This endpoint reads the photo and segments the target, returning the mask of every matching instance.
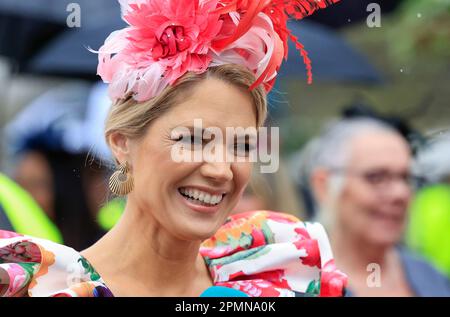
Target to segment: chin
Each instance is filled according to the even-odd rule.
[[[385,247],[395,246],[397,244],[401,241],[402,235],[401,233],[393,232],[376,232],[378,233],[374,233],[368,237],[367,238],[368,241],[372,241],[372,244]]]
[[[208,231],[204,230],[199,231],[198,229],[196,230],[186,230],[185,228],[184,232],[182,232],[180,236],[181,236],[185,239],[183,240],[192,241],[203,241],[208,239],[212,237],[216,233],[217,229],[212,230]]]
[[[177,228],[176,236],[180,236],[183,240],[192,241],[203,241],[213,236],[222,225],[224,223],[220,220],[216,218],[214,222],[210,220],[206,221],[187,219],[185,219],[185,221],[178,222],[177,226],[172,228]]]

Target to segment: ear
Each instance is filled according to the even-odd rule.
[[[328,170],[322,168],[318,168],[311,173],[310,180],[311,188],[313,192],[314,196],[317,201],[318,204],[321,205],[325,204],[326,202],[328,190],[328,184],[330,176],[330,174]]]
[[[130,149],[130,145],[129,138],[118,132],[114,132],[109,135],[108,140],[112,153],[118,163],[122,163],[125,161],[129,161]]]

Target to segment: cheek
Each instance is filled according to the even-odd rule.
[[[340,207],[341,205],[340,211],[342,215],[346,220],[347,222],[360,223],[370,219],[369,218],[368,211],[377,207],[377,199],[373,192],[361,184],[348,184],[342,193]]]
[[[233,175],[233,179],[235,188],[235,192],[239,194],[240,197],[242,193],[245,189],[247,185],[250,180],[253,164],[248,162],[246,163],[237,163],[232,166]]]
[[[168,193],[170,195],[175,193],[174,189],[187,179],[189,179],[199,171],[202,163],[194,162],[178,162],[173,159],[170,145],[153,143],[149,142],[145,149],[143,148],[137,153],[136,160],[136,168],[134,172],[137,181],[135,185],[141,187],[148,197],[152,192],[158,195],[152,195],[159,198],[155,200],[161,201],[161,197],[166,197]]]
[[[405,187],[403,195],[399,197],[403,198],[399,201],[404,202],[404,204],[408,207],[413,197],[413,190],[409,187]]]
[[[132,158],[133,174],[135,185],[135,190],[137,189],[146,192],[147,196],[158,191],[159,184],[169,177],[169,176],[173,171],[173,163],[170,156],[170,151],[168,151],[164,148],[156,144],[142,143],[137,152],[133,154]]]
[[[353,205],[358,209],[362,211],[375,208],[379,202],[377,195],[372,188],[363,183],[354,181],[354,183],[349,185],[347,192],[348,202]]]

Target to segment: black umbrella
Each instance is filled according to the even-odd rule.
[[[117,17],[120,12],[120,6],[118,0],[75,0],[35,0],[31,1],[11,0],[0,0],[0,12],[12,15],[32,18],[42,20],[52,21],[56,23],[66,25],[66,21],[69,15],[79,9],[80,15],[81,27],[87,27],[104,23]]]
[[[27,17],[7,12],[0,12],[0,55],[7,58],[14,65],[14,71],[22,71],[28,61],[38,52],[53,38],[64,30],[66,25],[52,20],[35,17]]]
[[[301,23],[290,22],[289,27],[305,46],[313,61],[313,72],[316,80],[344,81],[378,83],[382,81],[382,77],[368,61],[333,31],[320,25],[305,21]],[[34,73],[86,77],[95,78],[97,64],[98,62],[96,54],[91,53],[87,48],[99,48],[110,33],[125,26],[124,22],[116,20],[105,25],[89,28],[82,28],[63,33],[53,41],[31,61],[28,71]],[[305,76],[305,69],[302,60],[299,56],[294,44],[290,43],[289,61],[285,63],[280,72],[283,77],[300,77]]]
[[[105,40],[110,33],[125,26],[125,23],[118,19],[103,25],[76,29],[65,32],[50,42],[48,46],[32,59],[26,71],[32,73],[76,77],[91,79],[96,79],[96,69],[98,62],[98,56],[87,49],[90,48],[97,49],[102,46]]]
[[[377,84],[382,82],[382,76],[369,62],[364,56],[352,47],[337,33],[333,30],[318,24],[312,22],[304,21],[299,22],[291,21],[288,26],[294,34],[305,47],[312,62],[313,74],[313,80],[320,81],[345,82],[352,82]],[[292,40],[289,44],[289,56],[288,61],[284,63],[280,70],[280,78],[285,77],[289,78],[296,77],[306,78],[306,73],[305,66]]]
[[[397,9],[405,0],[376,0],[378,1],[370,0],[343,0],[325,10],[319,10],[313,15],[306,18],[307,21],[312,21],[336,28],[345,27],[353,24],[354,23],[359,23],[365,21],[371,12],[367,12],[368,5],[375,3],[380,5],[381,13],[383,17]]]
[[[28,1],[6,0],[0,0],[0,55],[7,58],[11,62],[14,67],[14,72],[24,72],[28,71],[28,62],[45,47],[46,47],[51,40],[64,31],[70,32],[71,28],[67,25],[67,21],[73,12],[73,4],[79,9],[79,20],[83,29],[84,27],[91,28],[106,23],[111,20],[116,18],[120,13],[120,7],[118,1],[106,0],[79,0],[75,2],[71,0],[38,0]]]

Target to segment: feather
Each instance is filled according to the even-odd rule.
[[[282,62],[282,56],[287,60],[288,52],[288,40],[293,41],[305,64],[307,72],[308,83],[312,83],[312,64],[304,47],[287,27],[287,21],[291,18],[299,20],[312,14],[317,10],[325,8],[330,5],[338,2],[341,0],[222,0],[222,7],[217,8],[216,12],[222,14],[231,14],[234,12],[241,12],[241,18],[234,32],[227,37],[216,40],[212,45],[213,49],[217,51],[226,50],[229,46],[238,41],[243,36],[249,33],[249,30],[257,25],[257,21],[261,14],[267,15],[271,19],[273,29],[276,33],[269,36],[275,43],[269,44],[266,40],[266,51],[272,54],[268,63],[262,62],[262,70],[258,71],[258,78],[252,88],[264,82],[267,89],[271,89],[274,83],[274,78],[280,67]],[[264,37],[259,36],[260,39]]]

